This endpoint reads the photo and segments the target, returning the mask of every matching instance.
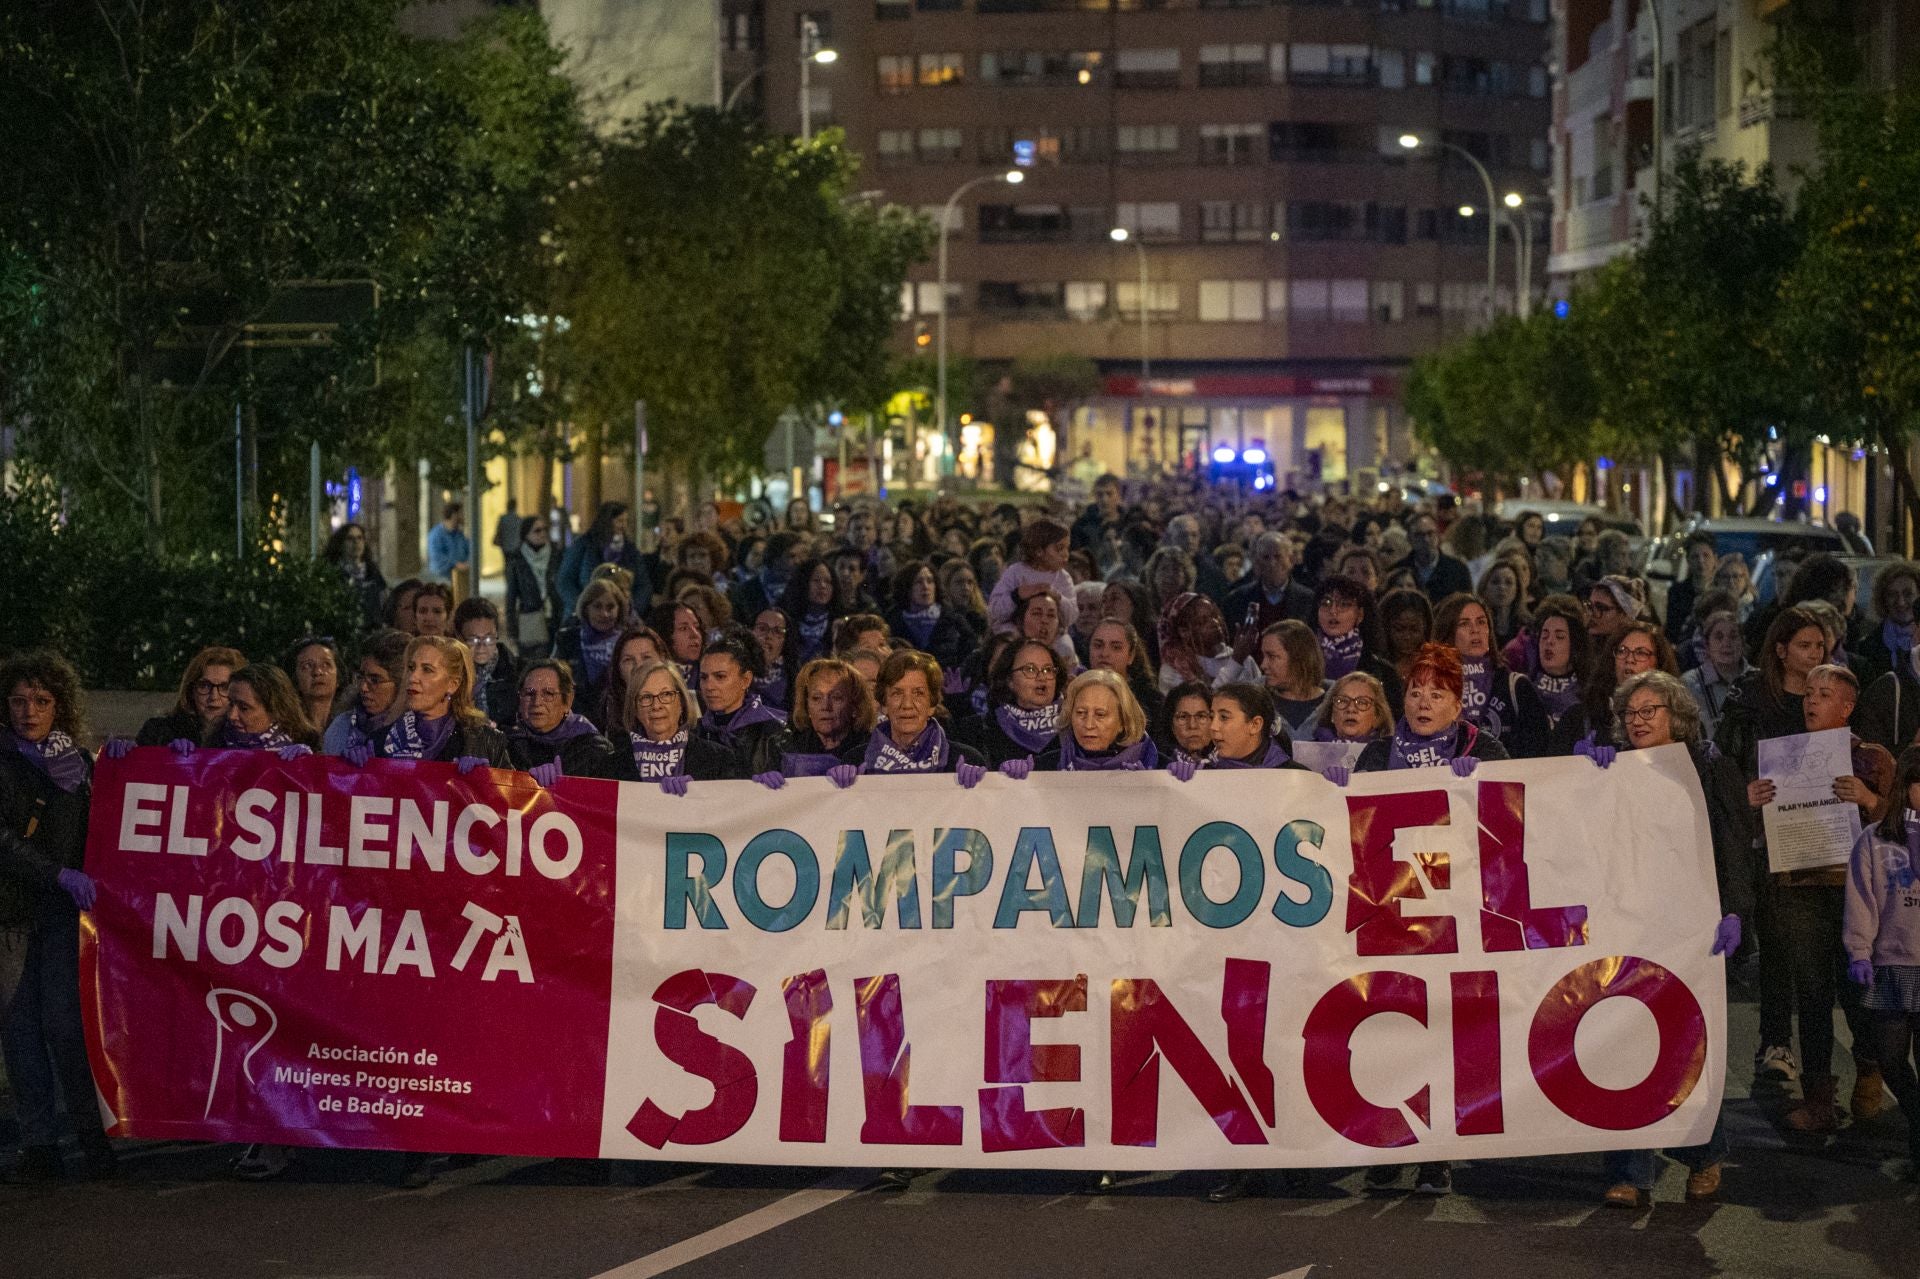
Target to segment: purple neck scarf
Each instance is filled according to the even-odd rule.
[[[1913,648],[1913,627],[1901,625],[1890,620],[1882,622],[1881,635],[1882,641],[1897,666]]]
[[[55,786],[65,793],[72,793],[88,779],[86,753],[77,747],[70,735],[55,729],[38,742],[32,742],[11,732],[7,733],[15,749],[33,765],[42,771]]]
[[[949,744],[943,728],[937,719],[930,719],[927,726],[905,749],[895,744],[887,727],[883,724],[875,729],[867,748],[863,770],[872,773],[924,773],[945,771],[949,756]]]
[[[925,651],[941,615],[941,608],[937,602],[921,610],[905,610],[900,615],[902,624],[916,647]]]
[[[810,606],[797,621],[800,640],[799,656],[802,663],[822,654],[831,622],[831,614],[825,609]]]
[[[603,632],[589,624],[583,622],[580,634],[580,644],[582,659],[582,673],[588,686],[598,686],[604,678],[612,659],[614,645],[620,632],[617,628]]]
[[[788,777],[812,777],[823,776],[835,766],[847,762],[831,752],[783,752],[780,762],[780,772]]]
[[[385,758],[422,760],[435,758],[451,737],[454,727],[454,718],[450,713],[433,720],[426,720],[418,712],[408,711],[388,731],[381,753]]]
[[[1421,736],[1413,732],[1403,717],[1396,725],[1390,750],[1388,766],[1390,770],[1444,765],[1450,762],[1461,748],[1466,726],[1458,722],[1430,736]]]
[[[1156,768],[1158,764],[1157,751],[1150,739],[1144,737],[1130,746],[1091,755],[1080,748],[1071,731],[1060,735],[1061,746],[1060,771],[1136,771]]]
[[[1462,656],[1461,661],[1464,680],[1462,707],[1463,717],[1477,724],[1483,722],[1491,707],[1493,676],[1492,664],[1486,655],[1470,659]]]
[[[762,705],[759,696],[750,691],[743,704],[734,711],[724,715],[710,711],[702,715],[700,724],[704,732],[732,750],[737,744],[737,734],[742,730],[760,723],[784,723],[784,717]]]
[[[546,732],[533,731],[523,720],[514,728],[514,735],[522,739],[558,747],[578,737],[595,733],[597,729],[587,718],[575,712],[568,712],[556,727]]]
[[[1330,680],[1336,680],[1354,672],[1357,668],[1362,654],[1363,644],[1361,635],[1357,627],[1343,636],[1338,637],[1318,636],[1325,667],[1325,677]]]
[[[1577,679],[1573,675],[1555,676],[1541,671],[1533,677],[1534,684],[1548,713],[1550,725],[1555,723],[1581,699],[1581,690]]]
[[[1290,755],[1278,742],[1270,740],[1265,751],[1257,761],[1234,759],[1221,756],[1216,750],[1206,763],[1206,767],[1213,769],[1270,769],[1277,768],[1290,761]]]
[[[755,679],[752,684],[752,692],[763,703],[770,706],[783,707],[787,705],[789,687],[783,663],[775,662],[765,676]]]
[[[276,750],[293,743],[291,738],[276,722],[260,733],[247,733],[234,728],[230,721],[223,721],[221,736],[221,746],[225,749],[250,750]]]
[[[1206,767],[1213,756],[1213,751],[1209,749],[1198,754],[1189,752],[1183,748],[1176,746],[1169,763],[1178,762],[1186,762],[1202,768]]]
[[[350,712],[348,746],[367,745],[377,746],[386,736],[391,726],[383,717],[371,716],[357,706]]]
[[[1022,749],[1030,753],[1037,753],[1047,748],[1059,732],[1061,703],[1058,699],[1045,707],[1031,710],[1009,703],[995,709],[994,718],[1006,736]]]
[[[663,740],[654,740],[636,732],[630,734],[631,748],[639,780],[661,780],[682,773],[688,731],[683,728],[674,737]]]

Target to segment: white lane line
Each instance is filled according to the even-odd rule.
[[[593,1279],[650,1279],[827,1207],[851,1195],[875,1179],[875,1170],[843,1169],[808,1188],[786,1196],[772,1204],[670,1246],[600,1274]]]
[[[1273,1279],[1308,1279],[1313,1266],[1310,1264],[1271,1278]]]

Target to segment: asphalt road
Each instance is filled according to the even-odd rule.
[[[1827,1141],[1783,1137],[1774,1121],[1791,1095],[1750,1085],[1754,1008],[1736,1003],[1727,1119],[1734,1150],[1719,1203],[1684,1204],[1682,1169],[1667,1164],[1650,1211],[1605,1210],[1597,1155],[1458,1165],[1453,1196],[1441,1200],[1365,1190],[1357,1170],[1318,1176],[1310,1194],[1209,1205],[1202,1194],[1218,1178],[1203,1172],[1141,1176],[1107,1197],[1086,1195],[1087,1178],[1062,1173],[928,1172],[903,1193],[875,1189],[872,1171],[461,1159],[425,1191],[391,1189],[397,1156],[310,1151],[277,1183],[237,1184],[223,1174],[235,1148],[130,1143],[117,1181],[38,1188],[0,1187],[0,1276],[103,1279],[202,1276],[585,1279],[831,1276],[1149,1275],[1197,1279],[1467,1278],[1689,1277],[1920,1276],[1920,1191],[1906,1176],[1904,1124],[1897,1116],[1854,1127]]]

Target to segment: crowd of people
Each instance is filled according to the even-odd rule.
[[[1792,1131],[1824,1135],[1900,1106],[1920,1158],[1920,1091],[1911,1060],[1920,1018],[1920,748],[1920,647],[1915,646],[1920,567],[1902,562],[1879,572],[1864,611],[1848,565],[1825,554],[1773,565],[1774,597],[1758,600],[1749,566],[1700,535],[1686,544],[1686,568],[1659,610],[1627,537],[1590,519],[1561,537],[1536,513],[1509,523],[1440,502],[1246,495],[1182,480],[1134,489],[1107,475],[1081,511],[936,499],[843,507],[828,526],[802,503],[753,528],[706,508],[640,543],[629,508],[610,502],[563,548],[551,516],[510,517],[494,535],[507,558],[503,604],[418,578],[387,585],[357,524],[340,527],[325,552],[356,593],[367,629],[346,644],[315,635],[274,656],[208,646],[182,672],[173,708],[101,750],[114,758],[132,749],[321,751],[360,767],[373,758],[521,769],[548,787],[567,775],[653,783],[672,796],[709,781],[826,777],[843,789],[902,773],[944,773],[970,789],[990,772],[1165,770],[1185,782],[1202,770],[1302,769],[1303,742],[1343,744],[1317,755],[1323,776],[1344,787],[1353,772],[1443,766],[1464,777],[1481,761],[1578,755],[1605,769],[1620,751],[1684,745],[1709,809],[1721,920],[1702,948],[1757,958],[1761,1079],[1801,1088],[1781,1121]],[[82,868],[90,773],[79,679],[61,656],[24,653],[0,668],[10,713],[0,776],[0,922],[27,929],[26,970],[6,1012],[4,1044],[25,1148],[16,1177],[60,1177],[56,1102],[65,1094],[88,1176],[110,1176],[115,1158],[88,1097],[75,959],[79,918],[96,891]],[[1757,767],[1761,740],[1834,727],[1854,734],[1853,768],[1834,795],[1859,807],[1864,834],[1848,866],[1769,875],[1760,812],[1774,792]],[[1606,1156],[1604,1203],[1647,1204],[1657,1164],[1653,1151]],[[1689,1198],[1716,1194],[1726,1144],[1718,1130],[1706,1146],[1682,1152]],[[1843,1107],[1834,1063],[1836,1006],[1849,1026],[1855,1085]],[[234,1170],[263,1179],[286,1168],[287,1151],[254,1146]],[[1451,1169],[1433,1162],[1414,1169],[1417,1191],[1448,1193]],[[1238,1199],[1263,1179],[1240,1173],[1209,1194]],[[414,1156],[402,1176],[420,1185],[432,1162]],[[1395,1185],[1401,1168],[1371,1171],[1374,1186]]]

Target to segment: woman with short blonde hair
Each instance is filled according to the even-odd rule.
[[[1035,766],[1044,771],[1133,771],[1158,767],[1157,749],[1147,736],[1145,715],[1123,677],[1108,669],[1094,669],[1077,676],[1068,686],[1062,702],[1062,722],[1057,745],[1040,758]]]

